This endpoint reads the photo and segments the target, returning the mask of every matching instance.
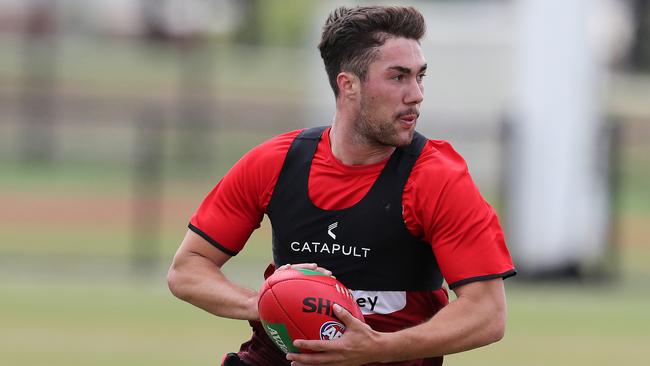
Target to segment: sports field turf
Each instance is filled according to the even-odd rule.
[[[248,333],[246,323],[216,318],[175,299],[168,293],[163,278],[134,279],[80,273],[76,278],[55,278],[40,276],[0,281],[0,365],[43,365],[215,365],[218,355],[235,349]],[[508,281],[509,323],[506,338],[496,345],[466,353],[448,357],[448,365],[643,365],[650,355],[648,341],[650,292],[646,290],[650,275],[646,273],[627,273],[625,281],[602,284],[524,285],[514,280]],[[638,250],[628,253],[629,259],[640,268],[650,253]],[[230,271],[251,271],[248,263]]]

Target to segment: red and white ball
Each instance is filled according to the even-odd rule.
[[[266,279],[260,290],[260,294],[258,306],[261,321],[267,334],[279,349],[286,353],[291,352],[306,353],[310,351],[298,349],[293,346],[293,341],[297,339],[320,340],[331,340],[340,337],[345,331],[345,326],[334,314],[333,306],[334,302],[347,310],[357,319],[364,320],[362,313],[351,293],[346,287],[337,280],[320,272],[306,269],[287,269],[278,271]]]

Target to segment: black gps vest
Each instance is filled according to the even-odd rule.
[[[302,131],[290,146],[267,210],[273,230],[273,256],[276,267],[288,263],[315,263],[330,270],[344,284],[353,290],[414,291],[436,290],[442,286],[442,277],[430,245],[411,235],[405,225],[402,214],[402,197],[403,189],[412,169],[426,142],[426,138],[416,132],[412,142],[408,147],[396,149],[368,193],[352,207],[340,210],[323,210],[314,205],[308,195],[308,180],[312,160],[323,132],[328,127],[317,127]]]

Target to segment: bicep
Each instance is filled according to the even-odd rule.
[[[458,298],[456,301],[461,300],[471,305],[474,311],[481,313],[488,314],[496,320],[501,320],[505,323],[506,309],[506,300],[504,282],[502,278],[490,279],[492,280],[478,281],[456,287],[454,291]]]
[[[505,293],[503,279],[499,278],[482,281],[477,281],[456,287],[454,291],[458,297],[465,296],[471,298],[494,298],[494,300],[505,299]]]
[[[283,163],[283,155],[288,148],[283,141],[273,140],[256,147],[244,155],[217,184],[206,197],[191,218],[190,223],[194,230],[212,244],[231,255],[238,253],[248,240],[252,232],[260,226],[276,181]]]
[[[231,257],[231,256],[214,246],[202,237],[191,230],[187,230],[186,234],[174,258],[174,262],[178,264],[190,260],[195,257],[200,257],[206,259],[216,266],[219,267],[223,266]]]

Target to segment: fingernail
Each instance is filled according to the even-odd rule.
[[[334,306],[333,304],[334,311],[341,311],[341,306],[339,304],[335,303],[334,302]]]

